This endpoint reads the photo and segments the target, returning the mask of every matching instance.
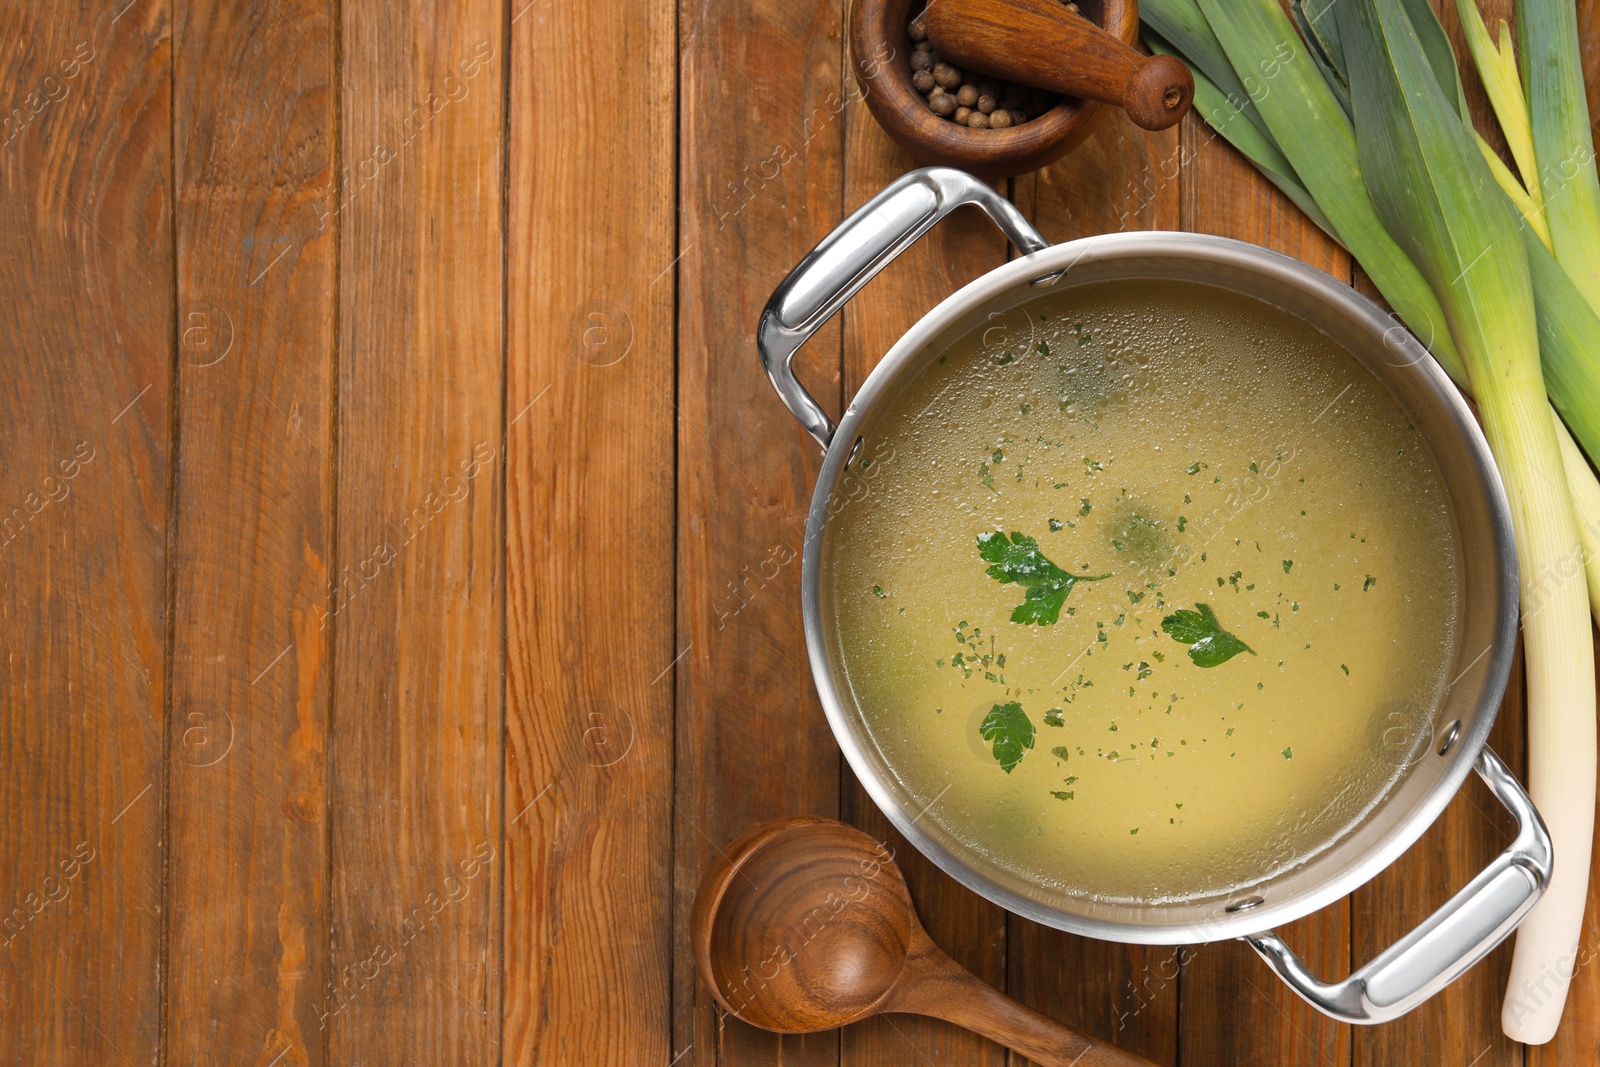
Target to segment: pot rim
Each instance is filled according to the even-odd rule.
[[[945,298],[899,338],[852,397],[826,450],[808,513],[802,559],[802,607],[809,664],[829,725],[855,775],[892,824],[915,848],[966,888],[1018,915],[1077,934],[1130,944],[1195,944],[1249,935],[1302,918],[1346,896],[1388,867],[1432,825],[1472,770],[1493,726],[1514,655],[1518,614],[1517,569],[1509,506],[1486,440],[1461,395],[1420,343],[1374,302],[1341,281],[1295,258],[1229,238],[1171,230],[1095,235],[1048,247],[991,270]],[[1482,485],[1489,513],[1483,517],[1493,545],[1500,591],[1491,608],[1494,634],[1481,670],[1463,669],[1446,691],[1470,671],[1483,679],[1473,715],[1459,719],[1460,732],[1439,754],[1443,767],[1421,798],[1405,810],[1394,827],[1355,862],[1307,889],[1254,903],[1249,886],[1223,899],[1186,902],[1211,907],[1205,921],[1157,922],[1102,919],[1069,912],[1022,895],[956,855],[918,823],[927,808],[913,815],[884,779],[890,763],[876,754],[863,720],[839,693],[821,616],[820,561],[831,504],[866,418],[880,399],[941,334],[974,309],[1014,288],[1054,286],[1079,265],[1140,258],[1179,261],[1267,278],[1300,291],[1404,357],[1393,373],[1412,376],[1455,429],[1459,448]],[[1095,908],[1133,912],[1141,907],[1100,901]],[[1235,289],[1196,272],[1189,280]],[[1339,847],[1335,846],[1305,861],[1309,866]],[[1264,886],[1281,877],[1281,871],[1257,884]],[[1374,818],[1370,808],[1355,826]],[[1385,797],[1397,794],[1403,776]]]

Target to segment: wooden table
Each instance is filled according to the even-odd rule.
[[[17,1064],[1000,1064],[1003,1050],[925,1019],[881,1017],[840,1032],[784,1041],[719,1016],[695,975],[683,938],[693,887],[717,849],[753,822],[802,811],[839,815],[891,840],[931,933],[965,965],[1030,1005],[1169,1064],[1571,1064],[1600,1058],[1600,968],[1581,969],[1558,1042],[1524,1051],[1499,1033],[1506,949],[1402,1022],[1363,1031],[1333,1024],[1296,1001],[1241,944],[1134,949],[1063,935],[1008,915],[953,884],[898,841],[845,768],[816,702],[802,643],[795,558],[818,456],[760,374],[751,335],[774,283],[840,218],[911,164],[888,145],[852,88],[837,1],[272,0],[77,0],[1,7],[0,201],[0,622],[0,1061]],[[1113,117],[1070,159],[1001,186],[1053,241],[1124,228],[1181,228],[1256,240],[1349,279],[1351,261],[1196,121],[1152,137]],[[1322,975],[1342,974],[1422,918],[1503,846],[1507,821],[1475,781],[1403,861],[1348,899],[1284,932]],[[899,333],[935,301],[1008,256],[987,222],[952,218],[893,266],[802,352],[800,376],[836,411]],[[1521,767],[1521,690],[1515,683],[1492,743]],[[1586,40],[1600,32],[1600,1],[1583,0]]]

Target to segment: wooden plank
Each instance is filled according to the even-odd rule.
[[[330,572],[334,234],[324,221],[333,203],[333,45],[327,0],[286,0],[279,7],[194,3],[178,23],[174,55],[180,387],[173,668],[171,778],[172,842],[168,1047],[177,1059],[219,1062],[325,1062],[326,1039],[319,1015],[327,972],[326,774]]]
[[[828,0],[686,1],[679,6],[680,261],[678,271],[678,610],[677,723],[674,945],[683,945],[693,890],[717,849],[755,822],[805,812],[834,816],[839,810],[839,753],[814,694],[801,626],[799,574],[805,516],[818,467],[818,449],[777,399],[761,370],[753,342],[759,313],[777,282],[842,218],[843,79],[841,6]],[[716,1015],[685,951],[675,953],[674,1053],[692,1044],[695,1062],[819,1064],[838,1060],[837,1033],[783,1039]],[[819,331],[796,358],[797,374],[827,408],[838,411],[841,332],[836,322]]]
[[[1180,1002],[1181,1061],[1186,1065],[1295,1062],[1347,1064],[1351,1056],[1351,1029],[1319,1014],[1274,977],[1247,946],[1237,941],[1201,946],[1182,969]],[[1343,280],[1351,278],[1350,258],[1199,119],[1190,115],[1183,123],[1182,228],[1250,241],[1296,257]],[[1350,905],[1346,900],[1279,930],[1315,973],[1330,978],[1347,973],[1350,967]]]
[[[694,829],[672,818],[674,607],[674,201],[675,43],[673,7],[667,0],[619,0],[573,5],[541,1],[514,15],[511,84],[508,430],[507,878],[505,936],[504,1063],[669,1063],[678,1051],[672,1044],[672,841]],[[551,121],[576,104],[582,117]]]
[[[338,520],[333,578],[334,702],[330,821],[333,917],[330,1059],[338,1063],[485,1062],[499,1058],[499,885],[502,851],[503,610],[501,568],[504,394],[502,193],[506,8],[496,0],[419,0],[406,4],[344,2],[340,9],[340,285],[336,476]]]
[[[1167,1064],[1176,1061],[1178,1037],[1178,976],[1190,949],[1126,945],[1075,936],[1011,915],[1008,928],[1008,964],[1012,995],[1046,1014],[1093,1035]],[[1136,127],[1120,112],[1106,111],[1085,143],[1049,168],[1014,180],[1014,198],[1050,242],[1061,242],[1098,233],[1145,229],[1175,229],[1179,226],[1183,154],[1177,129],[1151,134]]]
[[[173,329],[170,175],[170,37],[167,4],[153,0],[117,21],[105,5],[7,6],[0,14],[0,82],[5,114],[0,146],[0,291],[8,297],[0,326],[0,425],[5,426],[0,481],[0,620],[7,638],[0,695],[0,942],[0,1058],[19,1063],[151,1063],[160,1051],[167,533]]]
[[[1058,243],[1100,233],[1155,229],[1179,229],[1182,168],[1187,160],[1177,128],[1153,134],[1136,126],[1120,111],[1104,108],[1090,136],[1071,153],[1045,169],[1014,179],[1016,203],[1028,214],[1050,242]]]
[[[927,310],[971,280],[1006,261],[1008,242],[985,216],[970,208],[949,217],[904,253],[848,304],[843,313],[845,397],[853,395],[888,348]],[[1005,912],[957,884],[900,837],[846,767],[842,795],[843,817],[889,844],[906,878],[919,913],[933,940],[980,978],[1003,990],[1006,982]],[[919,1016],[879,1017],[845,1029],[841,1035],[841,1062],[861,1067],[924,1062],[947,1064],[1004,1065],[1007,1053],[1000,1046],[939,1020]],[[846,110],[845,213],[851,212],[894,179],[918,164],[891,142],[872,117],[852,80],[852,95]]]

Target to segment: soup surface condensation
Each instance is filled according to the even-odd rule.
[[[1087,285],[1032,300],[959,341],[905,387],[877,419],[850,472],[865,488],[833,517],[822,552],[823,600],[842,677],[878,748],[930,821],[997,865],[1044,888],[1111,901],[1155,903],[1220,895],[1302,863],[1347,833],[1425,746],[1455,657],[1459,561],[1446,495],[1431,454],[1392,397],[1345,349],[1302,320],[1241,295],[1190,282],[1130,281]]]

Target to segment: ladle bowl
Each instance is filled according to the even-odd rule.
[[[1012,1001],[962,968],[932,942],[917,918],[906,883],[888,846],[855,828],[820,816],[802,816],[759,825],[731,843],[701,881],[690,922],[697,969],[720,1005],[736,1017],[767,1030],[797,1034],[832,1029],[881,1012],[905,1012],[941,1018],[992,1039],[1046,1067],[1150,1067],[1150,1061],[1093,1039]]]

